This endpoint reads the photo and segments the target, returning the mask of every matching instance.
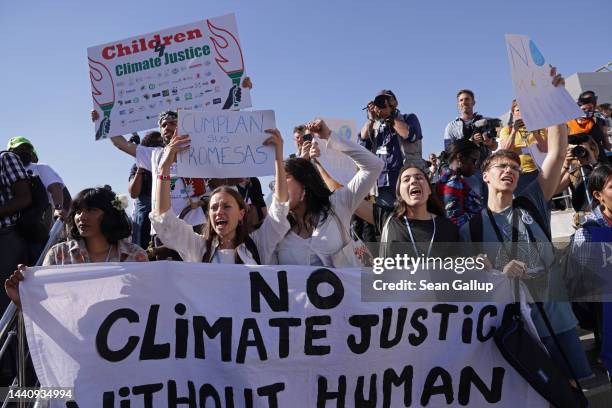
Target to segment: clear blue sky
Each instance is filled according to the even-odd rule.
[[[455,92],[462,87],[476,91],[477,110],[486,115],[498,115],[507,110],[513,97],[504,39],[504,33],[526,34],[532,38],[546,57],[566,76],[576,72],[591,71],[612,59],[612,0],[498,1],[487,0],[469,1],[347,1],[263,1],[197,0],[187,1],[41,1],[0,2],[0,36],[2,43],[0,112],[3,119],[2,144],[17,134],[33,140],[42,161],[51,165],[61,174],[72,193],[93,185],[110,184],[118,192],[127,192],[127,176],[133,159],[114,148],[108,140],[95,143],[93,125],[88,118],[92,104],[86,54],[87,47],[231,12],[236,13],[247,72],[255,82],[252,94],[254,109],[275,109],[278,127],[286,138],[286,153],[291,151],[291,128],[319,115],[353,119],[361,126],[365,117],[361,109],[380,89],[389,88],[397,94],[401,111],[416,113],[420,119],[424,135],[424,154],[441,151],[444,126],[456,116]]]

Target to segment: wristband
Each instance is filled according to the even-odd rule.
[[[167,175],[161,175],[161,174],[157,176],[158,180],[162,180],[162,181],[166,180],[170,180],[171,178],[171,176]]]

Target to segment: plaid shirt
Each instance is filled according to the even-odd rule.
[[[45,257],[42,265],[61,265],[91,263],[84,240],[68,240],[68,241],[57,244],[50,248]],[[118,247],[119,257],[117,258],[116,253],[107,261],[111,262],[143,262],[148,261],[147,253],[137,245],[133,244],[129,239],[123,239],[118,242]]]
[[[571,255],[576,264],[590,270],[596,270],[602,267],[602,258],[593,253],[594,249],[598,247],[597,245],[593,243],[592,231],[588,228],[582,227],[576,231],[572,240]],[[596,206],[591,215],[587,216],[586,222],[595,223],[601,228],[609,228],[612,236],[612,224],[602,213],[600,208]]]
[[[0,154],[0,206],[4,206],[9,201],[14,198],[12,190],[12,185],[21,180],[27,180],[28,176],[18,156],[10,152],[4,152]],[[15,224],[19,217],[19,213],[14,213],[14,214],[0,218],[0,229],[9,227]]]
[[[438,182],[436,183],[437,195],[442,199],[447,217],[459,227],[466,223],[473,215],[477,214],[482,210],[483,206],[481,199],[470,187],[465,181],[463,176],[452,170],[447,167],[441,169]]]

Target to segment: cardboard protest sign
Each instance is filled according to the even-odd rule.
[[[483,407],[549,406],[502,358],[492,339],[494,328],[501,323],[503,304],[477,304],[360,302],[360,269],[330,269],[299,266],[250,266],[173,262],[89,264],[31,269],[20,288],[28,342],[41,387],[74,386],[74,401],[69,407],[166,407],[180,405],[199,407],[281,407],[376,406]],[[55,406],[67,406],[55,400]]]
[[[562,123],[575,118],[582,116],[582,112],[564,87],[556,87],[552,85],[552,79],[550,75],[550,66],[534,42],[528,36],[506,34],[506,42],[515,96],[518,101],[522,118],[528,130],[533,131]]]
[[[241,88],[241,81],[244,76],[245,68],[234,14],[227,15],[157,31],[88,48],[88,61],[94,107],[101,116],[96,123],[96,140],[107,137],[157,127],[158,114],[162,111],[182,109],[205,110],[239,109],[251,106],[249,89]]]
[[[330,149],[326,149],[327,143],[318,143],[321,150],[321,156],[317,159],[320,163],[335,180],[344,185],[348,183],[357,172],[357,168],[354,161],[346,155],[340,152]],[[359,137],[356,128],[355,122],[351,120],[336,119],[328,118],[322,118],[326,123],[332,132],[332,136],[350,140],[357,143]]]
[[[181,135],[189,134],[191,138],[191,144],[189,150],[180,153],[177,159],[177,175],[185,177],[225,178],[266,176],[274,174],[275,153],[273,146],[266,146],[262,144],[270,135],[264,131],[276,127],[274,112],[270,110],[263,111],[227,111],[207,112],[179,111],[178,130]]]

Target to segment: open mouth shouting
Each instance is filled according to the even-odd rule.
[[[511,174],[503,174],[500,179],[501,179],[502,183],[510,185],[513,184],[514,180],[514,176]]]
[[[223,217],[216,217],[214,220],[215,224],[215,228],[218,230],[223,230],[227,227],[228,223],[228,222],[227,218]]]
[[[420,199],[422,196],[422,189],[418,186],[414,186],[409,189],[409,194],[410,198],[416,199]]]

